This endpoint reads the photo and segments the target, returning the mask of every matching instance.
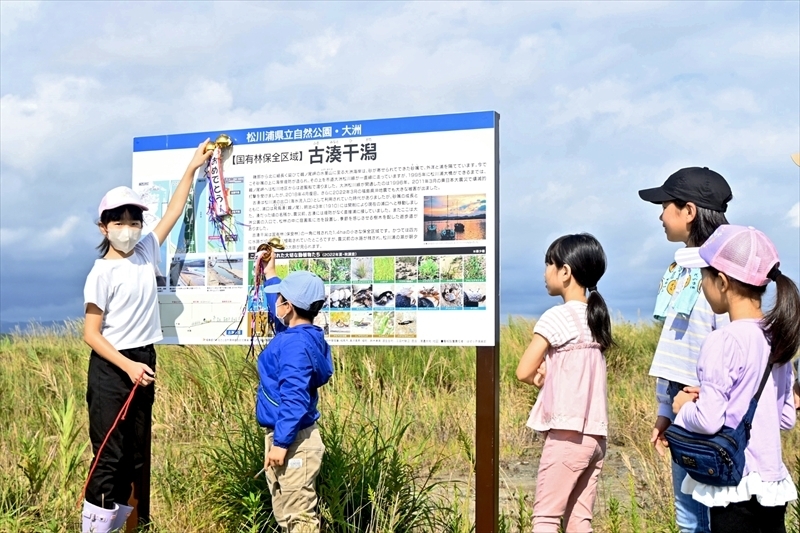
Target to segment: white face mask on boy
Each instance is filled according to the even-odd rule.
[[[291,310],[290,308],[283,316],[278,316],[276,311],[275,316],[282,325],[286,327],[289,327],[289,322],[286,318]],[[283,302],[276,307],[280,307],[284,305],[289,303],[288,301],[284,300],[284,302]]]
[[[139,241],[141,236],[141,228],[133,228],[128,226],[118,229],[109,228],[107,231],[107,236],[113,248],[125,254],[129,253]]]

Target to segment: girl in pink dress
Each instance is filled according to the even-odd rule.
[[[533,339],[520,360],[516,373],[518,379],[541,388],[527,424],[531,428],[546,435],[538,473],[533,525],[534,533],[558,532],[563,522],[564,531],[580,533],[592,531],[592,515],[598,480],[606,450],[607,424],[606,364],[603,353],[612,343],[610,317],[604,300],[597,290],[597,284],[606,270],[606,256],[600,243],[588,233],[562,236],[551,244],[545,256],[545,284],[549,295],[562,297],[564,303],[547,310],[535,324]]]

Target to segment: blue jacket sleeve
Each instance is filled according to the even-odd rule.
[[[310,357],[307,352],[308,346],[297,336],[291,335],[281,345],[279,359],[279,376],[278,383],[280,395],[280,403],[274,436],[274,444],[282,448],[289,448],[296,438],[301,420],[308,411],[311,401],[309,390],[313,371]]]

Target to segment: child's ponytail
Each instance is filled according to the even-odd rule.
[[[777,364],[784,364],[790,361],[800,349],[800,293],[794,282],[788,277],[782,274],[776,265],[769,274],[769,278],[775,282],[777,293],[774,307],[764,315],[764,330],[771,344],[770,362]]]
[[[601,350],[604,351],[614,344],[611,332],[611,324],[610,315],[606,303],[596,287],[590,287],[587,303],[587,322],[594,339],[601,346]]]

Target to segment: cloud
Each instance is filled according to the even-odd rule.
[[[21,255],[20,252],[46,252],[46,256],[51,259],[66,256],[73,250],[71,237],[81,221],[81,217],[74,215],[69,215],[61,224],[42,230],[28,226],[13,228],[4,227],[0,228],[0,247],[7,253],[14,255]],[[21,247],[20,243],[25,243]]]
[[[749,56],[762,59],[788,59],[797,64],[797,51],[800,47],[800,37],[797,32],[796,27],[797,18],[794,16],[794,26],[784,28],[776,28],[768,32],[761,32],[751,35],[739,40],[730,47],[730,52],[735,55],[742,56]]]
[[[91,78],[70,76],[58,79],[42,79],[36,85],[35,93],[28,98],[13,94],[4,94],[0,100],[0,113],[2,117],[0,124],[0,135],[3,139],[0,156],[7,167],[35,176],[48,146],[65,149],[65,159],[70,149],[87,149],[87,134],[86,120],[91,102],[99,99],[102,85]]]
[[[14,244],[23,240],[25,236],[25,231],[21,229],[17,229],[5,228],[0,227],[0,249],[4,246],[9,246]]]
[[[786,215],[785,218],[789,220],[790,227],[800,228],[800,201],[792,207]]]
[[[22,1],[4,0],[0,4],[0,36],[5,37],[9,36],[23,23],[34,21],[38,15],[41,2],[37,0],[26,0]]]
[[[8,2],[1,2],[3,27],[0,170],[2,174],[0,233],[3,316],[39,316],[40,303],[28,304],[34,291],[24,285],[55,246],[63,267],[57,280],[41,274],[43,293],[55,294],[80,312],[80,288],[94,257],[96,205],[105,190],[130,181],[132,137],[145,135],[493,109],[500,113],[502,268],[502,313],[536,314],[554,304],[540,286],[542,255],[555,236],[585,230],[599,237],[609,257],[609,269],[601,284],[609,305],[631,317],[652,307],[653,289],[674,252],[658,221],[658,208],[639,200],[636,189],[660,185],[676,169],[700,164],[722,172],[734,189],[730,220],[766,227],[779,223],[785,230],[774,232],[788,274],[800,270],[800,254],[795,233],[785,231],[787,222],[797,228],[797,208],[781,217],[797,199],[797,170],[785,156],[797,150],[800,109],[798,44],[800,7],[795,3],[775,3],[768,10],[751,3],[694,3],[689,18],[685,4],[648,2],[414,3],[335,4],[251,3],[177,3],[77,4],[49,3],[6,17]]]
[[[714,103],[717,108],[723,111],[744,111],[750,113],[757,113],[760,109],[756,101],[755,95],[749,90],[741,88],[728,88],[719,93],[714,99]]]

